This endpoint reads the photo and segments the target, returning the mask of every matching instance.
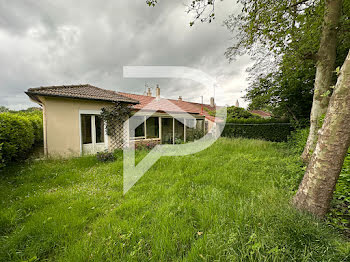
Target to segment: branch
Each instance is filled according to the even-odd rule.
[[[187,8],[186,12],[189,13],[195,13],[194,20],[190,22],[190,26],[193,26],[196,20],[200,19],[201,22],[207,22],[211,23],[215,18],[215,4],[216,0],[193,0],[192,2]],[[211,9],[206,16],[203,17],[209,6],[211,6]]]
[[[153,7],[157,4],[158,0],[146,0],[146,4],[150,5],[148,6],[153,6]]]

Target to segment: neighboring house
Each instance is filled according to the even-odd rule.
[[[215,111],[214,99],[211,97],[211,105],[202,104],[183,101],[181,97],[177,100],[165,100],[160,98],[160,88],[156,88],[156,97],[152,96],[149,89],[147,95],[140,95],[111,91],[88,85],[71,85],[67,86],[58,86],[34,88],[29,89],[26,93],[32,100],[42,106],[43,110],[44,136],[44,146],[45,154],[51,156],[78,155],[94,153],[105,150],[113,150],[126,144],[118,141],[133,140],[137,143],[174,143],[178,141],[190,141],[194,139],[194,134],[199,130],[206,132],[215,126],[215,118],[209,115],[208,111]],[[131,137],[122,131],[118,132],[113,136],[108,136],[105,129],[105,124],[100,116],[102,108],[110,106],[116,102],[131,104],[134,113],[142,109],[143,118],[147,120],[136,128],[135,137]],[[196,119],[195,128],[189,128],[172,116],[181,117],[185,112]]]
[[[260,110],[250,110],[252,111],[248,111],[252,114],[254,114],[260,116],[262,118],[263,118],[267,119],[272,117],[272,114],[268,112]]]

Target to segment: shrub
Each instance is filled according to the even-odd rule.
[[[2,155],[2,145],[4,144],[0,144],[0,167],[1,169],[4,165],[4,161]]]
[[[34,143],[35,139],[34,130],[32,122],[24,116],[18,114],[4,113],[0,113],[0,144],[2,144],[2,156],[5,163],[14,160],[19,159],[23,159],[27,154],[32,147]]]
[[[43,121],[42,116],[39,116],[34,114],[29,116],[29,120],[31,121],[34,131],[35,141],[36,144],[43,142]]]
[[[99,152],[96,154],[97,160],[101,162],[105,162],[114,161],[115,159],[115,157],[113,153],[106,151],[102,152]]]
[[[139,141],[135,142],[135,149],[138,150],[150,150],[157,146],[158,144],[159,146],[159,141],[155,140],[145,140],[143,141]]]
[[[187,133],[186,138],[187,142],[192,141],[198,140],[202,138],[205,134],[204,130],[197,128],[193,129],[191,129],[191,131]],[[179,138],[176,138],[175,143],[175,144],[179,144],[183,143],[183,140]],[[180,139],[180,143],[179,141]]]
[[[290,149],[296,154],[301,155],[303,151],[306,144],[309,132],[309,128],[304,128],[306,129],[298,129],[294,131],[292,131],[290,136],[288,138],[288,143],[287,143]]]
[[[293,129],[290,123],[282,120],[274,119],[256,119],[228,119],[223,131],[222,136],[227,137],[239,137],[253,139],[260,139],[277,142],[287,141],[288,137]]]
[[[40,111],[31,111],[29,112],[21,112],[17,113],[17,114],[26,118],[30,121],[33,127],[35,139],[35,142],[36,144],[44,142],[43,141],[43,119],[42,112]]]

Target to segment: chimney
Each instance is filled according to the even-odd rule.
[[[182,96],[179,96],[178,100],[181,101],[182,101]]]
[[[152,96],[151,89],[152,88],[148,88],[147,95],[148,96]]]
[[[156,98],[158,98],[159,100],[160,96],[160,89],[158,83],[156,86]]]
[[[214,97],[211,97],[210,100],[210,105],[211,107],[215,107],[215,102]]]

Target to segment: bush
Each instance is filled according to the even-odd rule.
[[[5,163],[11,161],[24,158],[32,147],[34,143],[35,139],[33,124],[29,119],[24,116],[18,114],[6,113],[0,113],[0,144],[2,144],[2,157]]]
[[[0,167],[1,169],[4,165],[4,161],[2,155],[2,145],[4,144],[0,144]]]
[[[150,150],[157,146],[159,143],[158,141],[154,140],[144,140],[146,141],[141,141],[135,142],[135,149],[138,150]]]
[[[243,108],[232,106],[227,108],[227,117],[228,121],[238,119],[261,119],[260,116],[255,115],[249,112]]]
[[[253,139],[260,139],[269,141],[280,142],[287,141],[290,134],[293,129],[292,125],[288,122],[282,120],[274,119],[258,119],[252,118],[250,119],[228,119],[222,134],[223,137],[239,137]]]
[[[43,141],[43,119],[42,112],[40,111],[31,111],[29,112],[21,112],[17,113],[17,114],[26,118],[30,121],[32,125],[34,130],[35,142],[36,144],[44,142]]]
[[[97,160],[101,162],[105,162],[114,161],[115,159],[115,157],[113,153],[106,151],[102,152],[99,152],[96,154]]]
[[[292,132],[288,139],[288,143],[287,143],[290,149],[296,154],[301,155],[303,151],[306,144],[309,132],[309,128],[304,128],[306,129],[298,129]]]

